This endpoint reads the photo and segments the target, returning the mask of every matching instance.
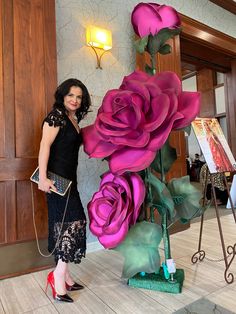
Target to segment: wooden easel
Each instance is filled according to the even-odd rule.
[[[206,178],[204,186],[203,205],[204,207],[206,204],[206,194],[207,190],[208,178],[210,176],[212,191],[213,198],[216,215],[218,226],[223,254],[223,257],[225,264],[224,278],[227,283],[230,284],[234,282],[234,275],[228,271],[236,255],[236,243],[233,244],[226,247],[225,245],[223,233],[221,223],[219,211],[217,203],[216,195],[213,178],[212,174],[210,174],[207,168]],[[199,239],[198,247],[198,251],[194,253],[191,259],[192,263],[194,264],[199,261],[200,263],[205,257],[205,251],[201,249],[202,235],[203,230],[204,214],[202,214],[201,219]],[[234,218],[236,224],[236,215],[235,210],[232,199],[230,193],[228,183],[224,173],[224,180],[227,191],[231,206],[232,211]]]

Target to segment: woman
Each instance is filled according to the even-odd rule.
[[[208,141],[212,156],[215,166],[217,172],[235,171],[235,170],[223,146],[218,136],[214,132],[212,128],[207,124],[209,123],[204,122],[203,125],[206,135],[207,141]]]
[[[55,102],[52,110],[44,120],[42,137],[40,145],[39,158],[39,189],[47,193],[49,234],[48,241],[48,250],[54,255],[56,263],[56,267],[54,271],[50,273],[47,278],[47,285],[50,284],[52,289],[54,299],[67,302],[73,302],[73,300],[67,293],[67,291],[78,290],[84,287],[74,282],[69,272],[68,267],[68,262],[81,263],[81,258],[85,256],[86,246],[86,218],[77,188],[77,180],[76,175],[78,160],[78,153],[82,140],[80,129],[78,123],[87,113],[91,103],[89,94],[87,89],[83,83],[76,79],[68,79],[61,84],[57,89],[55,93]],[[50,171],[65,178],[72,180],[72,184],[70,189],[64,197],[52,192],[56,190],[52,181],[47,178],[47,171]],[[65,211],[65,218],[63,223],[63,217]],[[68,192],[69,194],[68,203],[67,202]]]
[[[214,187],[216,198],[217,205],[226,205],[228,197],[228,193],[225,185],[224,178],[224,173],[217,173],[211,174],[209,173],[209,169],[207,165],[207,163],[205,163],[202,167],[200,173],[200,181],[202,189],[203,197],[203,199],[206,192],[206,199],[211,201],[212,197],[212,181]]]

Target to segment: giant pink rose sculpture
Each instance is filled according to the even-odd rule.
[[[139,175],[134,173],[121,176],[113,175],[110,171],[104,174],[101,182],[99,191],[94,194],[92,199],[88,205],[88,212],[90,220],[90,229],[93,234],[97,236],[101,244],[106,248],[113,248],[120,244],[124,239],[129,229],[129,226],[135,224],[139,214],[141,206],[144,200],[145,194],[145,187],[143,182]]]
[[[84,149],[87,154],[91,157],[103,158],[108,156],[110,170],[114,173],[121,174],[126,171],[130,171],[134,172],[142,170],[148,167],[154,159],[157,151],[164,145],[172,129],[177,129],[185,127],[195,118],[199,110],[200,102],[200,94],[196,92],[183,92],[181,88],[181,83],[177,75],[173,72],[165,72],[152,76],[140,71],[136,71],[124,78],[121,87],[118,89],[108,91],[99,110],[95,123],[83,129]]]
[[[160,5],[153,3],[139,3],[134,9],[132,13],[131,20],[135,32],[139,37],[144,37],[150,34],[154,35],[164,28],[175,28],[179,27],[181,23],[180,18],[176,10],[172,7],[164,5]]]

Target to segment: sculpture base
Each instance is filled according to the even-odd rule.
[[[173,277],[174,281],[168,280],[166,280],[164,276],[163,268],[161,266],[159,273],[157,274],[153,273],[142,276],[140,274],[137,274],[129,279],[127,284],[130,286],[138,288],[142,288],[151,290],[155,290],[165,292],[177,294],[177,293],[181,293],[184,279],[184,270],[182,269],[176,269],[176,272]]]

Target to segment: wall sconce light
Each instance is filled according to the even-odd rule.
[[[112,47],[112,36],[111,31],[93,26],[89,26],[86,30],[86,37],[87,45],[91,47],[94,51],[97,59],[97,66],[96,68],[102,69],[101,64],[101,59],[104,54],[108,49],[109,51]]]

